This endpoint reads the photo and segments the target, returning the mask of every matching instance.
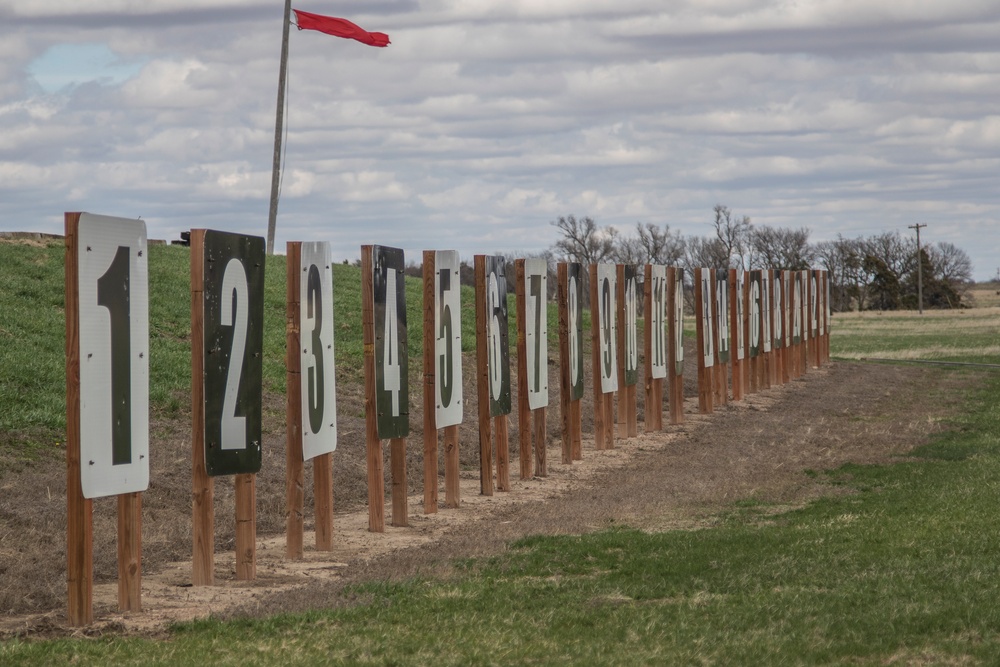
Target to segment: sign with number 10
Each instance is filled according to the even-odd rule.
[[[80,385],[80,447],[82,492],[85,499],[143,491],[149,483],[149,439],[148,434],[149,352],[147,242],[145,223],[141,221],[81,213],[77,227]]]
[[[409,432],[408,409],[408,363],[407,330],[404,272],[405,266],[403,249],[373,245],[372,250],[375,353],[376,397],[377,426],[379,439],[405,438]]]
[[[302,242],[300,253],[300,323],[300,369],[303,451],[304,460],[335,451],[337,444],[336,397],[334,346],[332,253],[328,242]]]
[[[624,358],[621,362],[624,368],[624,385],[629,386],[637,385],[638,379],[638,302],[637,271],[635,265],[628,264],[624,266],[624,302],[622,306],[624,310],[624,321],[625,331],[621,333],[624,337]]]
[[[435,298],[434,311],[435,353],[435,423],[438,428],[461,424],[463,416],[463,392],[461,350],[460,262],[458,251],[436,251],[434,258],[435,266],[434,289]]]
[[[674,300],[671,327],[675,348],[675,365],[674,372],[675,376],[683,376],[684,360],[684,291],[684,278],[683,269],[675,268]]]
[[[548,265],[544,258],[525,259],[524,270],[526,365],[528,376],[528,403],[531,410],[547,406],[549,401],[548,391],[547,334],[547,281]]]
[[[212,476],[258,472],[261,465],[263,301],[265,248],[264,238],[207,230],[204,239],[204,279],[203,284],[205,443],[206,470]]]

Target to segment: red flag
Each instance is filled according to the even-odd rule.
[[[300,30],[315,30],[338,37],[353,39],[368,45],[379,47],[385,47],[390,43],[388,35],[380,32],[368,32],[346,19],[324,16],[294,9],[297,21],[297,25]]]

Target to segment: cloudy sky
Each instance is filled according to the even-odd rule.
[[[413,258],[422,249],[457,249],[462,254],[542,250],[557,238],[549,222],[570,213],[628,230],[637,222],[667,224],[687,235],[708,235],[713,206],[719,202],[763,225],[811,228],[813,241],[879,233],[926,222],[921,240],[953,242],[971,255],[977,280],[996,276],[1000,258],[1000,2],[984,0],[295,0],[294,8],[351,19],[368,30],[387,32],[393,44],[384,50],[310,31],[291,30],[287,143],[277,240],[331,240],[336,258],[355,258],[363,242],[400,246]],[[266,234],[283,1],[270,0],[0,0],[0,230],[62,231],[62,212],[74,210],[146,219],[151,238],[177,238],[180,231],[195,227]]]

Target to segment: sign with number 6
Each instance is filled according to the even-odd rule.
[[[84,499],[144,491],[149,484],[149,431],[148,418],[149,376],[148,274],[146,229],[143,221],[81,213],[77,227],[77,242],[79,355],[81,484]]]
[[[261,466],[263,307],[265,246],[264,238],[209,230],[204,237],[204,278],[203,285],[205,440],[206,469],[210,476],[257,473]]]

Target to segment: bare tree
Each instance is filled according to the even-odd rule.
[[[721,204],[717,204],[714,208],[714,225],[716,237],[729,261],[725,268],[734,268],[741,267],[748,268],[752,265],[749,256],[752,252],[751,236],[753,228],[749,216],[736,217],[729,208]]]
[[[610,227],[600,227],[590,216],[577,219],[573,214],[565,217],[561,216],[551,224],[559,230],[561,236],[552,247],[555,255],[564,260],[589,264],[609,261],[615,251],[616,230]]]
[[[809,243],[809,230],[805,227],[797,229],[762,226],[754,229],[751,235],[751,245],[754,249],[753,268],[761,268],[787,270],[800,270],[809,268],[816,258],[815,250]]]
[[[972,263],[967,253],[950,242],[940,242],[926,248],[930,258],[937,272],[937,278],[947,283],[955,292],[963,297],[967,296],[969,285],[973,282],[972,275]]]

